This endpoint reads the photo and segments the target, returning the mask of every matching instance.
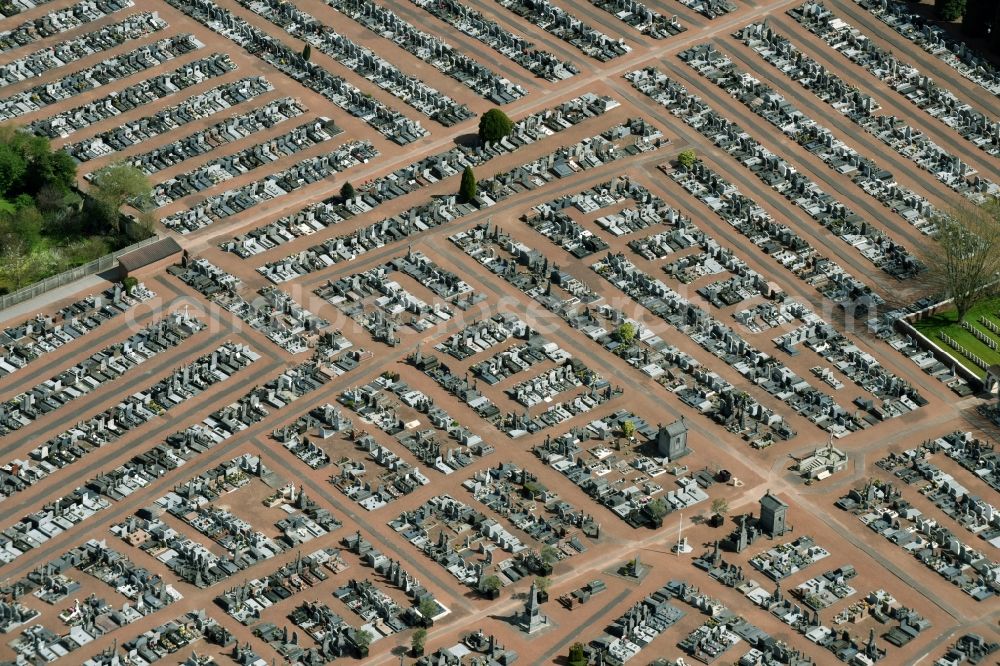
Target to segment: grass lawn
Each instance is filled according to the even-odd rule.
[[[20,280],[20,287],[24,287],[51,276],[87,263],[126,245],[130,242],[113,236],[84,236],[72,238],[58,238],[43,236],[30,250],[30,263],[25,273]],[[0,293],[4,288],[9,292],[15,291],[19,288],[15,281],[14,276],[10,275],[0,267]]]
[[[994,351],[982,343],[971,333],[962,328],[957,322],[957,311],[951,309],[912,323],[915,328],[937,344],[957,361],[981,378],[985,372],[947,345],[937,335],[942,331],[968,350],[977,355],[989,364],[1000,363],[1000,352]],[[1000,336],[992,333],[979,324],[980,317],[985,316],[993,320],[996,324],[1000,325],[1000,318],[997,313],[1000,312],[1000,298],[994,298],[982,302],[972,308],[967,314],[965,319],[969,324],[977,327],[996,338],[1000,343]]]

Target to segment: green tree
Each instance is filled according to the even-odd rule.
[[[464,170],[462,176],[458,196],[459,203],[468,203],[475,199],[477,192],[477,182],[472,168],[467,166]]]
[[[14,147],[9,144],[4,143],[0,143],[0,195],[5,197],[10,193],[15,192],[15,187],[21,180],[27,169],[27,164],[25,160]]]
[[[302,52],[302,57],[305,61],[309,61],[311,57],[311,45],[307,43],[304,46]]]
[[[45,137],[37,136],[26,131],[18,131],[13,134],[12,144],[20,153],[28,165],[28,169],[20,185],[23,191],[34,194],[46,185],[53,185],[62,190],[66,190],[75,184],[76,170],[76,162],[64,150],[52,151],[49,140]]]
[[[728,513],[729,509],[728,501],[724,498],[716,498],[712,501],[711,508],[712,512],[716,515],[723,516]]]
[[[636,331],[635,325],[629,322],[623,322],[615,329],[615,338],[620,342],[627,345],[631,345],[635,337]]]
[[[647,513],[652,519],[657,520],[662,519],[668,512],[666,503],[662,499],[658,498],[646,504],[645,509]]]
[[[551,565],[558,561],[558,552],[552,545],[546,545],[541,548],[539,555],[544,564]]]
[[[966,12],[966,0],[935,0],[935,8],[940,19],[947,21],[953,21],[961,17]]]
[[[421,615],[429,621],[433,619],[433,618],[439,611],[437,604],[430,598],[423,598],[418,606],[418,610]]]
[[[354,632],[353,637],[353,641],[358,648],[363,651],[369,647],[370,647],[373,637],[371,633],[368,630],[362,629]]]
[[[994,199],[980,207],[962,200],[948,215],[939,215],[934,220],[937,232],[934,238],[925,238],[919,253],[926,270],[922,277],[928,287],[935,295],[952,299],[957,313],[957,322],[961,323],[971,308],[998,291],[1000,275],[1000,202]]]
[[[499,590],[502,588],[502,582],[498,576],[494,575],[490,575],[482,578],[479,587],[482,592],[491,592]]]
[[[143,209],[135,218],[135,222],[143,239],[153,235],[158,218],[151,209]]]
[[[427,630],[423,628],[417,628],[411,636],[411,650],[414,655],[419,655],[424,652],[427,636]]]
[[[552,582],[551,578],[547,577],[536,577],[534,582],[537,589],[541,592],[547,592],[551,586]]]
[[[30,251],[40,244],[43,227],[44,219],[29,196],[26,201],[19,197],[15,212],[7,216],[2,223],[8,235],[15,235],[25,241]]]
[[[636,426],[632,420],[626,420],[622,425],[622,433],[625,438],[630,439],[633,437],[636,431]]]
[[[353,186],[349,181],[345,181],[340,190],[340,195],[342,199],[346,200],[354,198],[356,194],[355,188]]]
[[[584,645],[582,643],[576,642],[569,648],[568,663],[569,666],[588,666],[588,659],[586,658]]]
[[[478,132],[480,141],[486,143],[494,143],[511,134],[513,130],[514,124],[504,111],[498,108],[494,108],[484,113],[480,118]]]
[[[693,149],[687,149],[682,151],[678,155],[677,160],[680,165],[686,169],[690,169],[697,161],[697,155]]]
[[[31,267],[31,261],[30,246],[24,238],[15,235],[11,237],[0,237],[0,260],[2,264],[0,270],[16,291],[29,283],[28,278]]]
[[[75,160],[64,150],[58,150],[50,153],[47,159],[47,171],[49,174],[48,183],[67,189],[74,187],[76,180],[77,168]]]
[[[152,187],[147,176],[134,166],[123,163],[115,163],[102,168],[93,174],[91,194],[95,201],[99,203],[106,217],[105,222],[113,229],[120,233],[119,220],[120,208],[128,202],[141,211],[149,205],[152,192]]]

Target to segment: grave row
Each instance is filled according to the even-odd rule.
[[[861,397],[855,399],[854,404],[871,416],[862,416],[872,425],[879,421],[901,416],[924,406],[927,402],[916,388],[887,369],[872,355],[864,351],[833,326],[814,313],[803,307],[800,317],[804,323],[795,329],[773,339],[776,346],[790,354],[797,354],[796,347],[801,344],[814,351],[857,385],[882,400],[882,404],[878,406]],[[825,380],[835,378],[832,372],[819,371],[815,374]],[[832,385],[835,381],[826,381]]]
[[[213,302],[218,304],[255,329],[261,331],[275,344],[293,354],[306,351],[312,344],[312,338],[330,324],[301,307],[291,296],[273,287],[266,287],[258,291],[262,298],[249,302],[237,294],[242,282],[203,258],[198,258],[170,268],[170,272]]]
[[[23,554],[39,547],[61,534],[111,506],[111,502],[85,489],[77,488],[42,506],[40,510],[34,511],[0,533],[0,563],[9,564]],[[20,581],[25,592],[29,592],[33,579],[41,584],[42,594],[36,595],[49,603],[56,603],[73,591],[67,581],[55,581],[53,573],[40,573],[37,568],[25,581]],[[8,619],[7,627],[0,618],[0,633],[6,633],[17,626]]]
[[[908,5],[892,0],[854,0],[857,4],[866,9],[900,34],[957,71],[965,77],[1000,98],[1000,70],[986,57],[977,53],[963,42],[954,37],[944,28],[930,21],[926,17],[909,12]]]
[[[474,116],[467,106],[459,103],[415,77],[406,74],[390,62],[369,49],[360,45],[323,24],[308,13],[280,0],[239,0],[240,4],[285,30],[288,34],[306,41],[317,49],[422,113],[447,127],[457,124]]]
[[[714,19],[720,17],[737,10],[737,4],[729,0],[678,0],[683,5],[710,19]]]
[[[330,475],[328,481],[349,498],[367,511],[375,511],[429,483],[429,479],[419,468],[412,466],[387,447],[381,445],[368,433],[354,441],[355,448],[368,455],[364,460],[356,460],[347,456],[340,457],[336,463],[339,473]],[[374,480],[368,480],[369,460],[384,469]]]
[[[912,65],[900,60],[896,55],[879,47],[864,33],[834,15],[832,11],[812,1],[786,12],[794,19],[850,60],[864,68],[883,84],[888,86],[909,101],[953,129],[965,139],[994,157],[1000,157],[1000,122],[979,111],[936,83]]]
[[[11,17],[33,8],[45,5],[53,0],[11,0],[0,6],[0,14],[6,17]]]
[[[200,119],[206,118],[243,102],[248,101],[273,90],[273,86],[263,77],[247,77],[234,82],[217,86],[149,116],[142,117],[75,143],[64,145],[64,149],[81,163],[108,156]],[[205,138],[226,128],[230,131],[248,122],[256,115],[257,122],[264,124],[270,122],[270,117],[293,102],[289,97],[271,103],[260,109],[233,117],[165,146],[131,158],[133,164],[149,174],[192,156],[212,147]]]
[[[927,567],[977,601],[981,601],[995,596],[993,591],[1000,569],[1000,564],[982,552],[958,539],[949,528],[933,517],[924,514],[903,498],[901,492],[892,483],[882,486],[863,507],[852,511],[865,526],[913,556]],[[844,508],[844,499],[851,499],[851,494],[862,495],[866,492],[854,490],[836,503]]]
[[[632,27],[640,33],[657,40],[662,39],[684,32],[687,28],[681,25],[676,15],[668,17],[653,10],[638,0],[587,0],[593,5],[607,12]]]
[[[243,175],[271,163],[299,153],[330,140],[343,131],[327,118],[316,118],[292,129],[285,133],[236,152],[213,159],[189,171],[178,174],[155,185],[152,194],[153,203],[159,207],[211,188],[221,183]],[[259,126],[253,131],[260,132]]]
[[[326,4],[359,23],[381,37],[388,39],[417,58],[466,86],[484,98],[498,105],[510,103],[527,94],[525,89],[500,76],[439,38],[419,30],[392,11],[369,0],[325,0]]]
[[[5,53],[40,40],[69,31],[91,22],[99,20],[109,15],[135,5],[132,0],[81,0],[75,4],[48,13],[33,20],[27,21],[11,29],[0,32],[0,53]]]
[[[617,101],[589,93],[515,121],[511,134],[497,142],[471,146],[462,145],[421,159],[388,175],[358,184],[354,197],[346,201],[339,197],[330,198],[220,244],[221,248],[245,258],[261,253],[304,235],[309,235],[354,216],[368,212],[389,201],[457,174],[467,166],[475,168],[494,158],[563,131],[590,118],[600,116],[620,105]]]
[[[991,365],[975,353],[969,350],[944,332],[939,330],[938,337],[946,344],[982,370],[987,370]]]
[[[955,431],[937,439],[924,441],[918,449],[881,459],[877,464],[909,484],[917,484],[921,493],[946,515],[972,534],[991,545],[1000,533],[1000,509],[974,494],[957,478],[931,461],[932,454],[942,452],[984,481],[989,479],[991,470],[986,461],[979,458],[970,461],[969,454],[974,452],[991,453],[990,449],[975,439],[971,432]],[[900,469],[891,469],[898,461],[907,466]]]
[[[832,195],[823,191],[816,182],[765,147],[737,124],[720,115],[698,97],[691,95],[687,99],[675,98],[672,103],[687,103],[690,115],[685,120],[751,170],[767,185],[790,199],[811,217],[857,250],[870,262],[892,276],[900,279],[912,277],[923,269],[918,259],[901,244]],[[792,120],[784,116],[790,111],[784,99],[772,91],[761,89],[742,75],[728,58],[710,45],[702,45],[681,53],[680,57],[691,67],[755,111],[774,125],[795,136],[805,131],[799,124],[801,118],[791,113]],[[767,100],[761,105],[754,105],[754,99]],[[676,82],[668,81],[667,86],[676,86]]]
[[[203,609],[193,610],[145,631],[122,644],[120,649],[115,644],[83,662],[82,666],[117,666],[117,664],[142,661],[150,665],[162,660],[169,664],[179,651],[202,641],[222,647],[227,647],[235,641],[227,629],[213,618],[207,615]],[[206,659],[197,654],[196,650],[192,648],[188,666],[200,666]]]
[[[605,259],[593,264],[592,269],[665,322],[687,336],[707,352],[723,360],[738,373],[752,383],[757,385],[821,428],[839,437],[864,427],[831,396],[815,388],[776,358],[756,348],[737,333],[707,312],[689,301],[662,282],[643,272],[622,254],[609,254]]]
[[[146,389],[132,394],[116,405],[80,422],[31,450],[28,455],[32,462],[15,459],[0,467],[0,494],[6,497],[27,489],[58,470],[78,462],[94,450],[110,444],[159,415],[196,396],[254,362],[260,356],[247,347],[227,342],[215,350],[178,369]]]
[[[182,163],[186,160],[211,152],[231,142],[235,142],[257,133],[265,131],[289,119],[295,118],[306,112],[305,106],[293,98],[285,97],[267,103],[250,111],[230,117],[213,125],[164,146],[127,158],[127,162],[149,175]]]
[[[631,52],[631,47],[626,44],[624,39],[616,40],[609,36],[600,32],[573,15],[548,0],[495,0],[501,5],[540,28],[576,47],[585,54],[604,63]]]
[[[975,175],[975,170],[936,144],[904,121],[893,116],[877,116],[873,113],[878,106],[869,96],[847,83],[801,52],[786,39],[763,24],[752,24],[739,33],[743,41],[766,60],[839,111],[853,122],[903,156],[911,160],[950,188],[974,200],[981,200],[984,194],[1000,192],[1000,187],[988,180]],[[819,134],[828,151],[836,147],[836,153],[816,152],[829,166],[847,174],[849,168],[861,168],[864,179],[856,173],[852,179],[924,233],[933,233],[935,210],[922,196],[895,182],[890,173],[876,164],[874,160],[862,157],[831,135],[830,131],[814,123],[786,102],[782,110],[788,117],[810,125],[809,132]],[[816,141],[804,138],[798,140],[809,148]],[[767,94],[767,87],[760,87],[761,93]],[[756,87],[758,82],[745,81]],[[813,153],[823,148],[812,148]]]
[[[466,35],[487,45],[507,57],[533,74],[551,82],[564,80],[579,73],[579,69],[571,61],[564,61],[549,52],[535,49],[534,44],[525,38],[510,31],[502,25],[476,10],[455,0],[410,0],[415,4]]]
[[[72,30],[88,23],[93,22],[126,8],[134,6],[133,0],[81,0],[74,4],[48,13],[33,20],[26,21],[11,29],[0,32],[0,53],[19,48],[40,40]]]
[[[429,135],[418,121],[413,121],[320,66],[303,58],[301,52],[289,48],[286,44],[215,4],[214,0],[165,0],[171,5],[218,34],[232,41],[243,48],[250,54],[269,64],[307,88],[321,95],[399,145],[405,145]]]
[[[235,433],[267,416],[266,406],[277,409],[320,386],[331,376],[349,371],[358,364],[344,357],[333,364],[307,363],[287,371],[251,391],[229,407],[218,410],[198,424],[168,436],[154,447],[136,455],[110,472],[101,472],[71,493],[23,519],[0,535],[0,562],[9,563],[19,556],[110,505],[107,500],[120,501],[229,438]],[[144,593],[141,585],[135,592],[122,592],[132,599]],[[128,560],[111,550],[116,560],[120,556],[127,565]]]
[[[571,175],[577,171],[594,168],[648,150],[655,150],[660,143],[661,132],[640,119],[635,119],[609,129],[600,135],[587,138],[570,147],[565,147],[536,160],[480,182],[476,203],[457,203],[455,195],[433,198],[428,202],[413,207],[398,215],[364,227],[352,233],[329,239],[305,251],[259,267],[257,271],[273,282],[278,283],[327,268],[337,262],[352,259],[365,252],[425,231],[495,203],[517,193],[533,189],[553,180]]]
[[[156,12],[147,12],[128,17],[122,21],[104,26],[92,32],[55,44],[6,62],[0,65],[0,87],[4,87],[34,78],[40,77],[48,71],[63,67],[71,63],[117,47],[126,42],[143,38],[168,28],[167,22],[159,18]]]
[[[283,196],[302,187],[320,181],[377,157],[379,153],[368,141],[347,142],[329,153],[305,159],[281,171],[268,175],[262,179],[235,189],[229,190],[210,196],[190,209],[181,211],[165,217],[161,221],[166,228],[184,234],[199,230],[218,221],[243,212],[267,200]]]
[[[209,56],[178,67],[170,72],[158,75],[64,112],[34,121],[27,126],[33,133],[53,138],[66,138],[75,132],[107,119],[149,104],[210,79],[222,76],[237,68],[227,54],[215,53]],[[187,102],[174,110],[168,110],[165,115],[158,115],[137,121],[140,127],[148,120],[160,124],[168,116],[173,123],[175,116],[186,117],[188,113]],[[119,131],[113,130],[103,135],[110,139],[110,133]],[[217,103],[213,100],[213,110]]]
[[[104,541],[90,540],[37,567],[13,585],[22,594],[29,593],[51,599],[65,599],[82,588],[81,584],[69,576],[75,571],[87,574],[105,584],[128,602],[119,607],[91,594],[82,603],[78,598],[58,616],[69,628],[67,634],[60,636],[39,624],[29,627],[11,646],[26,663],[51,662],[81,648],[102,636],[139,621],[145,616],[153,614],[182,599],[182,595],[159,575],[136,564],[119,552],[107,547]]]
[[[162,39],[154,43],[141,46],[119,56],[113,57],[82,70],[66,75],[56,82],[40,84],[7,97],[0,100],[0,120],[8,120],[37,111],[48,106],[123,79],[145,70],[159,67],[165,62],[202,48],[203,44],[190,34],[186,34]]]
[[[121,378],[142,364],[182,344],[185,340],[206,327],[204,323],[183,313],[178,312],[150,324],[121,342],[117,342],[95,352],[82,361],[61,371],[54,376],[6,400],[6,412],[0,422],[0,437],[19,430],[34,421],[59,410],[71,401],[81,398],[107,384]]]
[[[494,562],[495,552],[498,548],[524,557],[524,572],[516,577],[542,572],[542,560],[517,538],[494,519],[449,495],[442,494],[432,497],[413,511],[405,511],[388,523],[404,539],[451,574],[459,583],[476,590]],[[452,543],[451,535],[465,534],[464,542]],[[477,553],[485,554],[485,561],[477,561],[472,557]],[[508,578],[508,584],[514,582],[515,576]],[[437,537],[433,536],[436,529]]]
[[[687,614],[669,602],[670,596],[665,586],[628,608],[625,612],[609,623],[604,634],[589,642],[598,662],[623,663],[638,656],[641,651],[658,636],[666,631],[683,618]],[[722,650],[726,647],[724,641],[720,642],[718,638],[726,638],[721,632],[712,647],[716,650]],[[717,655],[705,651],[701,656],[707,661]]]
[[[997,351],[998,347],[996,340],[991,336],[966,320],[962,320],[962,328],[971,333],[981,342],[994,351]]]
[[[466,404],[482,418],[515,439],[536,433],[564,422],[580,414],[589,412],[601,405],[622,395],[622,388],[612,386],[609,382],[578,359],[570,358],[558,369],[538,377],[531,387],[531,391],[540,392],[550,398],[576,388],[586,388],[564,401],[551,404],[532,417],[527,407],[521,413],[509,412],[505,413],[488,397],[474,387],[467,374],[463,377],[456,374],[434,357],[419,359],[411,356],[410,361],[441,387]]]
[[[885,300],[863,282],[848,273],[836,262],[819,254],[816,248],[786,225],[779,223],[757,202],[744,195],[732,184],[699,161],[689,170],[672,168],[668,165],[660,165],[660,170],[712,209],[720,217],[784,267],[838,305],[851,313],[862,314],[871,307],[883,304]]]
[[[116,284],[96,296],[90,295],[59,310],[56,316],[40,314],[19,324],[8,327],[0,331],[0,347],[3,351],[0,361],[0,378],[12,374],[44,355],[85,336],[105,322],[156,296],[140,282],[127,294],[120,284]]]
[[[882,232],[871,228],[866,221],[832,197],[821,190],[813,181],[763,146],[734,123],[716,112],[699,98],[689,93],[685,87],[653,67],[628,73],[627,77],[637,89],[653,99],[723,149],[778,193],[783,195],[823,226],[835,233],[846,243],[855,247],[873,264],[891,274],[902,277],[913,273],[918,262]]]
[[[479,470],[462,483],[462,487],[471,493],[475,499],[500,516],[512,527],[522,532],[545,548],[548,558],[556,561],[568,559],[586,549],[577,532],[577,527],[586,524],[588,530],[598,529],[592,517],[588,516],[564,499],[553,501],[545,501],[547,492],[535,493],[541,485],[535,474],[512,463],[502,463],[495,466]],[[493,525],[490,529],[494,531],[501,529],[500,525]]]

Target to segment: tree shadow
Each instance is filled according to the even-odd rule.
[[[480,143],[478,133],[468,133],[457,135],[454,140],[455,145],[472,148],[477,147]]]

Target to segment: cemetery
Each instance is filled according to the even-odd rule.
[[[1000,16],[987,0],[905,3],[900,0],[508,0],[376,2],[336,0],[7,0],[0,12],[0,244],[0,665],[188,666],[365,663],[411,666],[582,666],[988,664],[1000,645],[992,601],[1000,591],[997,426],[1000,422],[1000,305],[982,275],[960,322],[961,290],[938,270],[956,227],[993,217],[1000,186],[1000,67],[986,52]],[[86,259],[67,261],[83,239],[99,238]]]
[[[500,24],[479,12],[454,0],[447,0],[443,2],[433,2],[429,0],[410,0],[416,5],[452,26],[464,34],[485,44],[517,63],[533,74],[549,81],[555,82],[567,79],[579,73],[579,69],[572,62],[561,60],[554,54],[534,48],[534,44],[526,39],[508,30]]]
[[[312,204],[294,214],[221,244],[221,248],[245,258],[261,253],[304,235],[311,235],[329,226],[370,211],[394,199],[457,174],[466,167],[477,167],[491,160],[556,133],[569,129],[591,117],[599,116],[617,107],[619,103],[607,97],[598,97],[590,93],[516,121],[511,134],[498,142],[475,146],[461,145],[444,152],[429,156],[386,176],[372,179],[357,187],[353,198],[342,202],[340,197],[332,197],[318,204]],[[269,270],[260,270],[274,282],[278,276]],[[359,252],[367,248],[355,247],[354,251]]]
[[[25,490],[62,469],[78,462],[84,457],[122,437],[131,430],[141,427],[151,420],[195,397],[217,383],[225,381],[261,357],[248,347],[228,342],[178,369],[146,389],[134,393],[117,405],[83,420],[30,451],[29,460],[15,459],[0,467],[0,492],[6,497]]]
[[[196,121],[222,112],[231,107],[254,99],[274,89],[264,77],[247,77],[230,84],[222,84],[157,113],[97,134],[89,139],[65,145],[64,149],[81,163],[106,156]],[[224,143],[247,136],[255,130],[272,126],[275,122],[304,113],[305,109],[289,97],[261,107],[258,112],[236,116],[178,140],[168,146],[133,157],[131,162],[148,175],[189,158],[215,149]]]
[[[0,434],[5,435],[20,429],[33,421],[58,410],[71,401],[82,397],[106,384],[114,382],[140,365],[153,359],[159,354],[181,344],[190,337],[205,328],[205,323],[178,311],[170,316],[147,326],[126,340],[97,351],[81,363],[63,370],[57,375],[10,399],[0,427]]]
[[[325,154],[305,159],[283,170],[268,175],[248,185],[209,196],[193,207],[165,217],[161,220],[165,227],[183,234],[199,230],[216,222],[241,213],[268,200],[286,195],[306,185],[320,181],[377,157],[378,152],[369,142],[348,142]],[[191,174],[191,182],[178,181],[175,185],[168,182],[163,185],[178,189],[177,196],[185,196],[225,180],[217,173],[227,174],[224,170],[220,172]],[[262,149],[250,151],[248,159],[251,164],[266,164],[277,156],[266,157],[267,153]],[[279,141],[289,155],[299,150],[291,147],[300,144],[297,140],[289,138]],[[174,199],[161,194],[157,198],[165,203]],[[331,135],[321,128],[317,133],[318,138]],[[239,164],[234,163],[230,168],[239,172]]]
[[[956,130],[958,134],[992,156],[1000,155],[1000,124],[957,97],[949,90],[920,72],[917,68],[876,46],[864,32],[837,17],[829,10],[813,2],[807,2],[799,7],[788,10],[789,15],[822,39],[834,50],[839,52],[877,76],[898,93],[930,115]]]
[[[139,47],[126,58],[111,58],[66,77],[61,83],[34,87],[0,99],[0,119],[5,120],[13,119],[80,94],[84,91],[99,88],[139,72],[156,67],[165,62],[201,48],[205,46],[191,35],[187,34],[162,39],[148,46]]]
[[[62,308],[53,316],[39,315],[32,319],[7,326],[3,329],[0,341],[5,354],[0,361],[0,377],[13,374],[44,355],[55,351],[61,347],[83,337],[106,322],[128,311],[137,305],[155,297],[155,293],[140,283],[130,291],[125,291],[119,283],[99,294],[87,296]]]
[[[976,174],[975,170],[926,137],[918,130],[893,116],[876,116],[877,104],[872,98],[846,83],[794,47],[790,42],[763,24],[755,24],[744,28],[742,35],[743,41],[771,63],[815,93],[866,131],[887,145],[903,157],[907,157],[953,190],[974,200],[979,199],[984,192],[997,192],[998,185]],[[811,123],[810,133],[818,136],[799,138],[800,142],[821,140],[827,144],[827,151],[835,146],[837,155],[818,154],[833,168],[848,174],[851,166],[860,169],[852,178],[867,191],[889,205],[912,224],[925,233],[933,233],[933,207],[922,197],[886,177],[887,172],[870,159],[862,157],[835,138],[827,129],[813,123],[803,116],[802,120]],[[746,79],[751,85],[760,86]]]
[[[387,38],[419,59],[471,89],[481,96],[496,104],[503,105],[514,101],[527,93],[523,88],[498,75],[485,66],[459,51],[443,40],[420,30],[400,17],[394,12],[373,2],[363,2],[359,0],[325,0],[326,4],[374,32]],[[451,112],[456,122],[465,119],[469,111]]]
[[[523,0],[496,0],[505,8],[575,47],[588,56],[602,62],[606,62],[629,53],[632,48],[622,39],[616,40],[604,34],[547,0],[536,3]]]
[[[215,53],[180,66],[171,71],[129,86],[120,92],[113,93],[76,107],[32,122],[28,126],[32,132],[53,138],[66,138],[99,122],[168,97],[207,80],[214,79],[234,70],[236,66],[225,53]]]

